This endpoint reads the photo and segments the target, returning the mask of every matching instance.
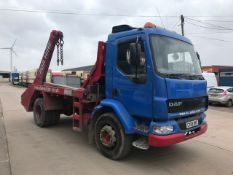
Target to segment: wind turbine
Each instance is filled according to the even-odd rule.
[[[12,80],[12,74],[13,66],[12,68],[13,61],[12,63],[13,56],[12,52],[13,53],[17,56],[17,55],[13,48],[16,42],[16,38],[11,47],[0,48],[1,49],[5,49],[10,50],[10,80]]]

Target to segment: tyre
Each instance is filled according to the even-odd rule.
[[[232,100],[231,99],[227,101],[226,105],[227,107],[231,107],[233,104]]]
[[[94,125],[95,142],[96,144],[97,149],[106,157],[113,160],[118,160],[123,158],[127,156],[131,149],[132,140],[132,136],[131,135],[127,135],[124,133],[124,129],[114,113],[104,113],[98,117]]]
[[[44,108],[44,103],[42,98],[39,98],[35,100],[33,108],[33,112],[35,124],[40,127],[44,127],[51,126],[57,124],[60,118],[60,114],[59,112],[54,110],[50,111],[45,111]]]
[[[59,122],[60,118],[60,112],[55,110],[53,111],[51,111],[53,118],[51,124],[51,125],[55,125]]]

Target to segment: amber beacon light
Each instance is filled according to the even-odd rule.
[[[145,28],[155,28],[157,26],[155,24],[150,22],[146,22],[144,25]]]

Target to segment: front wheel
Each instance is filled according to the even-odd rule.
[[[95,132],[95,141],[97,148],[104,156],[113,160],[118,160],[123,158],[127,156],[131,149],[132,137],[131,135],[126,135],[123,128],[121,124],[117,118],[114,113],[105,113],[100,116],[97,119],[94,126]]]

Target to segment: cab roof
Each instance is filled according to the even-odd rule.
[[[192,42],[187,38],[181,35],[176,33],[177,32],[167,30],[167,29],[159,27],[158,26],[149,28],[145,27],[141,28],[137,28],[126,25],[121,25],[119,26],[115,26],[112,28],[112,32],[108,37],[108,41],[110,41],[115,40],[120,38],[125,37],[132,35],[141,34],[145,34],[149,36],[149,35],[154,34],[165,36],[180,40],[186,42],[190,44],[192,44]]]

